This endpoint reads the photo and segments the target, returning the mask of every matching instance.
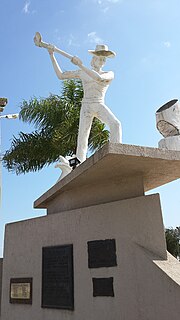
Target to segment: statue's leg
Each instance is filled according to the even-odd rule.
[[[97,107],[97,116],[99,119],[100,120],[108,126],[110,130],[110,142],[117,143],[122,143],[122,129],[120,121],[116,118],[112,112],[107,106],[103,104],[99,104]]]
[[[88,104],[81,107],[80,115],[79,128],[78,136],[77,145],[76,155],[78,159],[82,162],[86,160],[86,156],[88,148],[88,140],[92,123],[93,119],[93,117],[92,113],[90,113]]]

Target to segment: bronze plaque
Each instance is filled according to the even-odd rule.
[[[88,244],[88,266],[89,268],[93,268],[110,267],[117,266],[116,247],[115,239],[107,239],[105,240],[101,240],[89,241]]]
[[[93,295],[94,297],[101,296],[107,296],[114,297],[113,281],[113,277],[109,277],[111,278],[92,278],[93,284]]]
[[[32,278],[11,278],[10,281],[10,303],[17,303],[28,304],[32,304]]]
[[[54,308],[74,310],[74,290],[73,267],[73,245],[64,245],[62,246],[44,247],[43,250],[42,273],[42,307],[47,308]]]

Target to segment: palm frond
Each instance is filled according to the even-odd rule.
[[[51,94],[46,98],[40,98],[32,97],[29,102],[25,100],[21,103],[20,118],[23,122],[34,124],[36,130],[31,133],[26,133],[20,132],[18,137],[13,137],[11,147],[5,154],[3,158],[3,165],[10,171],[16,172],[17,174],[39,170],[57,160],[60,154],[61,156],[71,155],[76,152],[76,148],[79,122],[80,111],[83,92],[82,84],[80,80],[68,80],[63,82],[62,91],[62,95],[55,95]],[[109,137],[109,133],[104,124],[102,124],[98,119],[94,119],[89,139],[89,150],[92,152],[97,150],[107,142]]]

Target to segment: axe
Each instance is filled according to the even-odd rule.
[[[34,38],[34,42],[36,46],[48,49],[52,49],[53,51],[62,55],[71,60],[73,57],[73,56],[62,50],[53,45],[47,43],[42,41],[42,37],[40,33],[38,32],[37,31]]]

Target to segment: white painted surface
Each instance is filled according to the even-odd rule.
[[[62,55],[69,59],[72,59],[73,57],[73,56],[62,50],[61,50],[53,45],[42,41],[42,37],[40,33],[38,32],[36,32],[34,39],[34,41],[35,45],[39,47],[48,49],[49,50],[53,50],[53,51]]]
[[[92,69],[86,68],[78,57],[74,57],[50,44],[43,42],[40,33],[36,33],[34,40],[37,46],[46,48],[49,52],[53,67],[57,76],[60,80],[78,78],[82,80],[84,95],[80,115],[79,130],[78,135],[76,155],[81,162],[85,161],[88,148],[88,140],[93,119],[95,116],[109,127],[110,131],[110,141],[114,143],[122,143],[122,130],[120,121],[116,118],[109,108],[105,104],[105,94],[110,84],[114,77],[114,73],[111,71],[103,71],[102,68],[106,62],[106,58],[110,58],[115,56],[114,52],[108,49],[107,45],[97,45],[95,50],[88,50],[93,55],[91,63]],[[72,63],[80,68],[76,71],[69,71],[63,73],[54,56],[54,52],[60,53],[68,58],[70,58]]]
[[[60,156],[59,158],[59,162],[56,163],[55,168],[57,168],[61,169],[61,173],[59,178],[56,183],[60,181],[62,179],[72,171],[72,168],[70,167],[68,159],[64,158],[66,157]]]
[[[179,135],[180,133],[180,104],[178,100],[173,100],[171,101],[170,101],[166,104],[160,108],[158,110],[156,113],[156,121],[157,127],[160,132],[165,138],[171,136]]]
[[[173,136],[167,137],[165,138],[160,140],[158,144],[158,147],[161,148],[169,150],[173,150],[180,151],[180,135],[176,135],[178,136]]]
[[[180,151],[180,105],[179,101],[176,99],[168,102],[156,111],[156,122],[157,128],[162,135],[163,135],[164,139],[160,140],[158,144],[159,148],[163,148],[163,149]]]

